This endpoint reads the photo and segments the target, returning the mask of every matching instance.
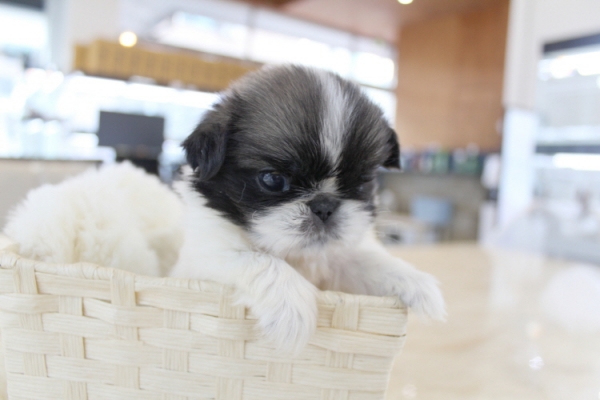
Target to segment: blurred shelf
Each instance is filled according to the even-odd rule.
[[[114,78],[129,79],[136,76],[148,78],[160,84],[169,84],[175,81],[185,85],[193,85],[201,90],[210,91],[218,91],[227,88],[231,82],[257,68],[246,63],[207,59],[194,55],[176,52],[158,51],[154,49],[139,46],[133,47],[124,47],[117,43],[101,40],[97,40],[88,45],[75,45],[74,70],[78,70],[90,75]]]

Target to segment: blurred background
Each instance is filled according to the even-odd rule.
[[[532,209],[547,211],[549,221],[562,227],[543,240],[544,251],[600,262],[600,252],[594,251],[600,232],[590,221],[600,197],[600,141],[600,27],[597,0],[525,2],[502,0],[400,0],[327,0],[270,0],[241,2],[202,0],[34,0],[1,0],[0,9],[0,183],[13,186],[0,196],[1,217],[33,185],[57,180],[93,164],[129,159],[168,182],[183,160],[180,144],[229,82],[267,63],[297,63],[331,70],[357,83],[382,109],[399,134],[403,152],[403,172],[382,173],[380,233],[385,242],[407,244],[473,240],[501,242],[523,247],[529,245],[502,236],[518,220],[529,226]],[[12,179],[14,173],[24,173],[23,178]]]
[[[380,233],[387,243],[411,244],[469,240],[510,242],[511,246],[528,247],[528,237],[497,237],[519,220],[529,228],[531,213],[546,211],[548,222],[560,225],[541,241],[545,252],[590,261],[600,261],[595,244],[600,233],[591,221],[600,192],[600,119],[600,26],[596,0],[579,0],[564,6],[557,0],[553,4],[497,0],[419,0],[406,5],[392,0],[270,0],[241,2],[198,0],[110,0],[104,1],[78,0],[1,1],[0,6],[0,151],[0,182],[18,184],[0,196],[0,220],[31,186],[58,180],[92,164],[129,159],[168,182],[183,160],[180,144],[229,82],[266,63],[298,63],[331,70],[358,83],[371,98],[383,108],[391,125],[397,129],[403,149],[403,173],[382,173]]]
[[[0,227],[10,209],[33,187],[62,180],[95,165],[129,159],[169,184],[184,158],[179,145],[230,82],[264,64],[297,63],[331,70],[359,84],[368,96],[380,105],[401,139],[403,171],[380,173],[380,207],[377,225],[380,238],[400,255],[440,277],[449,302],[449,323],[426,328],[415,326],[393,376],[389,398],[460,399],[600,399],[600,177],[600,0],[591,0],[193,0],[0,0]]]

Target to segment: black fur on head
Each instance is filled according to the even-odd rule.
[[[220,169],[225,159],[227,135],[227,129],[229,114],[223,110],[223,105],[217,104],[214,109],[207,112],[200,123],[193,132],[182,144],[185,150],[187,162],[193,169],[199,181],[205,181],[214,177]]]
[[[195,189],[205,197],[207,204],[235,223],[249,229],[257,216],[265,215],[273,209],[288,204],[307,203],[319,193],[324,193],[333,198],[358,204],[372,214],[375,176],[377,167],[399,168],[399,146],[396,134],[384,118],[381,110],[368,99],[356,85],[331,73],[298,66],[268,67],[248,75],[231,87],[205,116],[196,129],[183,143],[188,162],[194,171],[192,182]],[[271,191],[265,189],[264,179],[272,183],[272,179],[285,180],[288,185],[285,190]],[[343,221],[332,219],[331,225],[343,225]]]

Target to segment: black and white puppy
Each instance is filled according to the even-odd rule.
[[[315,328],[317,320],[316,288],[360,294],[397,296],[416,313],[437,319],[445,317],[444,300],[433,277],[390,255],[376,239],[374,232],[376,172],[379,167],[399,168],[399,147],[396,135],[384,118],[381,110],[368,99],[357,86],[331,73],[298,66],[267,67],[246,76],[230,88],[183,144],[191,168],[176,186],[186,205],[185,241],[172,276],[207,279],[237,286],[245,296],[266,335],[281,347],[297,351],[306,344]]]

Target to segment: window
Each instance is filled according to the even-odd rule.
[[[364,37],[358,37],[349,33],[292,18],[268,10],[240,7],[240,13],[247,13],[246,17],[238,15],[238,22],[231,22],[223,20],[217,9],[214,16],[193,14],[180,11],[157,24],[153,32],[154,37],[158,42],[175,46],[188,48],[214,54],[270,64],[292,63],[316,67],[332,71],[363,86],[367,95],[383,108],[388,119],[393,123],[395,119],[395,96],[394,89],[396,84],[395,51],[393,46],[385,42]],[[240,23],[239,19],[246,20],[246,24]]]

